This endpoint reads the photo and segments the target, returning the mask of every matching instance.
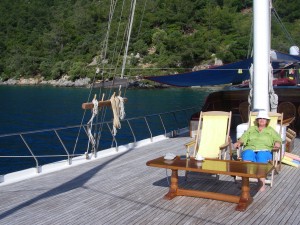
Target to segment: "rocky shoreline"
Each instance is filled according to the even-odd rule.
[[[29,86],[44,85],[48,85],[56,87],[75,87],[90,88],[91,86],[91,79],[89,78],[81,78],[74,81],[69,80],[69,76],[65,76],[60,79],[56,80],[46,80],[42,77],[30,78],[22,78],[18,79],[12,78],[5,81],[0,80],[0,85],[17,86]],[[152,84],[147,84],[144,79],[140,78],[133,79],[129,80],[125,79],[117,78],[113,81],[99,81],[94,84],[94,87],[115,88],[120,86],[130,88],[164,88],[169,87],[166,85],[156,84],[150,85]]]
[[[17,85],[24,86],[28,85],[32,86],[37,85],[48,85],[60,87],[89,87],[90,85],[91,79],[89,78],[83,78],[73,81],[69,80],[68,77],[69,76],[65,76],[60,79],[56,80],[46,80],[42,77],[30,78],[21,78],[19,79],[11,78],[5,81],[1,81],[0,79],[0,85]]]

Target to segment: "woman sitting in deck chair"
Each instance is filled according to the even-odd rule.
[[[262,163],[266,163],[272,159],[272,149],[279,149],[281,146],[281,138],[279,134],[269,125],[270,119],[266,111],[259,111],[255,122],[255,126],[251,126],[241,137],[234,145],[235,148],[240,148],[241,145],[244,145],[244,149],[241,156],[243,161],[248,161]],[[260,191],[265,191],[265,178],[259,178],[260,187]]]

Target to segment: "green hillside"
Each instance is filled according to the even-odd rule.
[[[0,79],[5,80],[9,78],[30,77],[41,75],[48,79],[56,79],[67,73],[72,79],[94,76],[96,66],[87,66],[95,59],[101,67],[114,69],[116,64],[121,66],[124,49],[124,34],[128,21],[130,6],[130,1],[111,1],[116,3],[109,32],[107,49],[105,49],[109,17],[109,10],[115,6],[108,0],[0,0]],[[128,53],[129,59],[126,74],[131,75],[141,74],[146,75],[186,71],[212,58],[212,54],[228,63],[246,58],[249,51],[249,45],[251,38],[252,12],[252,0],[137,0],[135,19],[133,25],[132,36]],[[273,33],[272,48],[280,51],[287,52],[290,46],[297,43],[300,32],[300,0],[274,0],[273,4],[290,34],[290,37],[284,32],[279,23],[273,23]],[[108,72],[106,76],[113,76],[113,72]],[[142,71],[136,69],[148,67]],[[160,68],[152,71],[148,68]],[[119,68],[115,73],[120,73]],[[138,53],[140,57],[135,57]]]

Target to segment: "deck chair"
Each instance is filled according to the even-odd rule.
[[[186,144],[185,143],[187,157],[196,157],[196,155],[200,155],[205,158],[211,158],[226,159],[228,152],[231,157],[231,140],[229,136],[232,112],[216,111],[209,111],[207,112],[201,112],[200,114],[198,126],[196,135],[194,140]],[[186,180],[187,176],[188,172],[186,172]]]
[[[283,118],[284,120],[288,120],[294,118],[296,118],[297,111],[295,105],[293,103],[289,102],[281,102],[278,106],[278,111],[279,113],[283,113]],[[293,121],[289,122],[289,127],[292,127],[290,128],[295,129],[294,119]]]
[[[279,149],[274,149],[272,152],[273,157],[271,162],[274,167],[274,170],[272,170],[270,181],[266,179],[266,184],[270,184],[271,188],[273,185],[273,183],[275,172],[278,174],[281,168],[281,160],[283,156],[282,155],[282,147]],[[281,135],[282,131],[283,119],[283,113],[269,112],[268,114],[270,118],[270,121],[269,126],[270,126],[274,129]],[[250,112],[249,115],[248,127],[256,125],[254,123],[256,119],[258,112]],[[238,152],[238,158],[241,159],[241,155],[242,147]]]
[[[295,121],[295,117],[289,117],[291,118],[283,119],[282,126],[285,127],[286,127],[286,135],[285,139],[286,143],[285,148],[286,146],[285,151],[290,152],[294,149],[294,141],[297,135],[297,132],[288,127]],[[284,117],[284,114],[283,115]]]
[[[194,157],[198,154],[205,158],[213,158],[226,159],[228,152],[224,151],[230,149],[230,138],[229,136],[231,120],[231,112],[217,111],[210,111],[206,112],[201,112],[200,114],[198,126],[196,135],[194,140],[186,144],[185,144],[187,152],[187,156],[191,156]],[[192,146],[194,145],[193,152],[190,151]]]

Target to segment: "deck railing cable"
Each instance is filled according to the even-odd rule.
[[[69,126],[31,131],[15,133],[5,134],[0,135],[0,161],[6,158],[18,158],[19,161],[23,158],[32,158],[34,161],[36,169],[38,173],[41,171],[41,165],[42,163],[38,160],[41,158],[60,157],[64,157],[68,164],[72,164],[72,158],[84,155],[84,152],[76,154],[70,154],[71,151],[63,137],[63,132],[69,131],[72,129],[80,129],[81,125],[77,125],[73,126]],[[138,121],[143,121],[144,125],[148,131],[148,135],[150,135],[143,139],[151,138],[149,139],[153,141],[154,132],[155,127],[151,129],[150,121],[156,119],[157,117],[163,130],[159,133],[167,136],[168,132],[173,132],[180,129],[180,125],[179,120],[176,114],[183,112],[186,116],[187,122],[183,121],[184,127],[188,127],[189,116],[196,112],[201,108],[199,107],[193,107],[174,111],[152,114],[121,120],[128,125],[128,130],[126,136],[131,135],[134,143],[138,142],[137,134],[147,135],[146,132],[140,132],[139,127],[143,125]],[[60,150],[61,148],[65,154],[36,154],[32,148],[30,144],[37,143],[36,139],[33,143],[32,139],[26,140],[25,136],[30,135],[40,135],[43,133],[50,135],[51,132],[54,132],[60,146]],[[5,144],[1,143],[3,141],[7,138],[16,138],[21,136],[23,143],[28,151],[29,151],[30,155],[25,155],[25,152],[14,152],[11,150],[8,151],[15,154],[5,155],[4,151],[1,150],[1,146],[5,146],[6,151],[10,148],[11,141],[4,142]],[[118,152],[119,140],[121,143],[121,137],[119,137],[112,135],[112,130],[110,124],[112,127],[112,121],[108,121],[99,123],[93,125],[95,126],[100,125],[106,125],[108,129],[107,135],[110,137],[110,148],[115,148]],[[167,121],[162,117],[166,116],[169,120],[172,116],[174,119],[176,129],[167,127]],[[83,126],[85,142],[88,140],[87,135],[86,124]],[[95,158],[97,157],[96,152],[93,152]],[[41,139],[43,139],[39,141],[44,141],[44,135]],[[51,143],[54,142],[51,138]],[[130,143],[127,139],[127,144]],[[135,133],[134,128],[136,128],[136,132]],[[98,152],[101,149],[97,149]]]

